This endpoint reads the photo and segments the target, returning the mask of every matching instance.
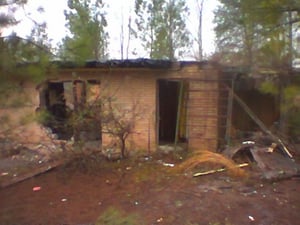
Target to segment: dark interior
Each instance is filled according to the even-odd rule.
[[[236,93],[247,105],[256,116],[269,128],[275,125],[279,121],[280,113],[279,104],[278,99],[274,96],[270,94],[265,94],[255,89],[250,90],[236,91]],[[256,123],[250,117],[240,105],[235,101],[233,103],[233,107],[232,122],[235,130],[241,134],[244,133],[256,131],[259,131],[260,129]]]
[[[64,97],[64,86],[62,82],[58,82],[56,83],[48,83],[48,88],[42,91],[40,98],[43,99],[41,102],[42,103],[41,108],[45,109],[50,114],[44,121],[44,125],[50,128],[54,134],[56,134],[58,139],[67,140],[71,138],[73,134],[73,130],[68,121],[70,117],[70,110],[67,109],[66,104]]]
[[[180,87],[180,83],[175,81],[164,80],[160,80],[158,81],[159,101],[159,142],[174,142],[175,138],[176,129],[176,125],[178,105],[179,93]]]

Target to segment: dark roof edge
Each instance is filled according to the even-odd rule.
[[[132,59],[120,60],[116,59],[104,61],[90,60],[89,60],[82,64],[74,63],[76,62],[66,61],[53,61],[52,63],[63,69],[78,68],[140,68],[161,69],[167,69],[171,68],[175,66],[179,66],[181,68],[187,66],[193,65],[197,65],[200,67],[210,65],[214,67],[219,67],[219,64],[215,62],[209,61],[176,61],[156,59],[139,58],[137,59]]]

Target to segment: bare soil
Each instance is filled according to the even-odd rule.
[[[150,225],[154,224],[197,225],[245,225],[249,224],[266,225],[295,225],[300,223],[300,179],[296,177],[279,181],[263,181],[257,175],[257,171],[253,168],[247,168],[250,176],[242,178],[233,178],[224,173],[220,173],[194,178],[189,175],[177,172],[171,166],[173,162],[176,166],[180,161],[178,157],[170,156],[148,158],[143,157],[112,162],[108,162],[104,159],[91,168],[81,163],[75,162],[5,188],[0,189],[0,225],[36,225],[40,224],[45,225],[81,225],[96,224],[97,219],[109,209],[123,213],[124,217],[131,215],[136,215],[135,223],[117,222],[118,218],[112,217],[103,224],[145,224]],[[33,187],[39,187],[41,190],[33,191]]]

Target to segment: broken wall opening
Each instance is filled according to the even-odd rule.
[[[245,103],[253,112],[266,126],[270,128],[276,125],[279,120],[280,114],[280,107],[277,97],[270,94],[265,94],[256,89],[250,89],[246,90],[235,90],[236,95],[240,97]],[[234,101],[233,100],[232,121],[232,129],[231,133],[234,138],[247,138],[248,136],[253,134],[253,132],[260,131],[260,129],[257,124],[253,120],[241,106],[238,102]]]
[[[75,140],[88,141],[101,140],[101,131],[100,114],[98,109],[96,109],[96,103],[99,99],[100,81],[83,81],[77,80],[75,81],[53,82],[47,82],[40,91],[40,109],[45,110],[47,114],[43,120],[43,125],[51,129],[52,133],[56,134],[57,138],[63,140],[70,140],[73,136]]]
[[[64,96],[65,91],[64,82],[48,82],[43,88],[40,92],[40,109],[45,110],[45,114],[42,123],[45,126],[50,128],[52,132],[57,136],[57,139],[66,140],[70,139],[73,134],[73,128],[69,125],[70,111],[66,104],[66,100]]]
[[[174,144],[186,142],[187,138],[186,125],[186,105],[187,83],[182,81],[166,80],[162,79],[157,81],[158,89],[158,120],[159,118],[158,127],[158,144]]]

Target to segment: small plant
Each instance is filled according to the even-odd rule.
[[[75,150],[73,150],[63,153],[65,155],[61,156],[64,157],[66,162],[61,168],[62,170],[61,172],[62,178],[66,179],[70,176],[76,172],[80,172],[84,173],[91,174],[97,173],[102,167],[105,160],[102,155],[103,154],[99,151],[95,151],[91,152],[79,149]]]
[[[48,111],[43,109],[41,111],[40,109],[36,115],[36,121],[41,124],[44,125],[48,124],[48,123],[54,119],[52,114]]]
[[[102,113],[102,126],[103,132],[107,134],[116,141],[117,147],[120,148],[121,158],[125,158],[128,154],[126,146],[126,142],[129,136],[134,132],[134,128],[137,121],[141,119],[141,115],[143,114],[141,110],[138,102],[134,102],[129,108],[123,107],[117,104],[113,104],[112,99],[108,98],[105,105],[105,109]]]
[[[104,212],[102,214],[97,220],[95,224],[96,225],[141,225],[144,223],[141,223],[141,222],[136,214],[131,214],[127,215],[123,212],[118,209],[117,209],[113,207],[109,208]]]

